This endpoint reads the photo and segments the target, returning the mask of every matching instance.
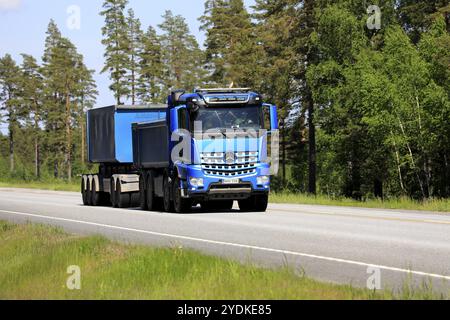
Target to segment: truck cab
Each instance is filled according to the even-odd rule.
[[[191,151],[190,155],[173,159],[173,166],[179,177],[181,201],[200,203],[207,208],[231,209],[234,200],[238,201],[240,209],[244,211],[265,211],[267,207],[270,184],[270,164],[267,145],[268,137],[273,131],[278,129],[277,115],[275,106],[264,104],[261,95],[248,89],[200,89],[192,93],[174,92],[169,99],[169,105],[172,123],[171,130],[175,133],[179,131],[179,136],[191,140],[184,145],[190,145]]]

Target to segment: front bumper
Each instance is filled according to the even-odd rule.
[[[270,190],[270,183],[262,184],[258,184],[257,178],[261,176],[269,176],[270,172],[270,165],[263,163],[259,163],[256,167],[256,173],[250,175],[234,176],[233,179],[239,179],[239,183],[231,184],[224,183],[224,181],[230,179],[228,178],[205,174],[201,167],[202,166],[195,165],[187,166],[184,171],[185,175],[182,181],[182,196],[200,201],[211,200],[237,200],[246,199],[254,195],[268,194]],[[190,178],[203,178],[203,187],[198,187],[190,185]]]

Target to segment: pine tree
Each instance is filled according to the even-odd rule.
[[[168,91],[173,88],[182,88],[187,90],[191,90],[197,85],[201,85],[203,81],[203,57],[196,38],[191,34],[188,26],[184,18],[180,15],[174,16],[171,11],[167,11],[163,16],[164,22],[158,26],[164,32],[161,36],[161,43],[163,47],[163,63],[165,67],[163,80],[164,79],[165,90]]]
[[[18,123],[21,114],[19,98],[20,94],[20,69],[10,55],[6,54],[0,61],[0,111],[4,112],[8,124],[9,138],[9,148],[10,168],[10,172],[14,172],[15,168],[15,134],[18,127]]]
[[[206,57],[210,72],[210,82],[214,84],[225,85],[232,83],[241,86],[257,87],[262,74],[260,71],[262,53],[258,45],[251,18],[244,5],[242,0],[208,0],[205,4],[205,14],[199,19],[202,24],[201,30],[205,31],[207,36],[206,43]]]
[[[50,33],[46,42],[54,44],[46,50],[47,56],[43,68],[46,99],[46,127],[49,132],[47,143],[52,155],[55,171],[55,176],[59,176],[61,167],[66,168],[66,176],[70,181],[72,177],[73,155],[74,142],[73,137],[73,128],[79,119],[82,109],[78,104],[81,97],[90,97],[95,94],[92,79],[92,71],[87,70],[82,57],[77,51],[76,47],[66,38],[62,37],[57,33]],[[56,39],[50,39],[56,36]]]
[[[140,20],[136,18],[133,10],[129,8],[127,19],[126,17],[127,27],[128,58],[129,84],[129,98],[131,98],[132,105],[135,105],[136,101],[137,93],[137,85],[138,81],[137,77],[138,71],[138,59],[141,53],[142,47],[143,33],[141,29],[141,25]]]
[[[139,62],[138,71],[139,75],[138,80],[137,95],[142,103],[163,103],[165,98],[162,93],[163,82],[162,82],[164,66],[162,61],[163,57],[162,48],[159,36],[157,34],[154,28],[150,26],[142,39],[142,49],[139,56]]]
[[[278,106],[281,125],[282,155],[282,185],[286,187],[286,172],[287,158],[292,156],[288,155],[289,151],[293,154],[299,154],[304,148],[304,139],[300,139],[298,150],[295,150],[291,147],[292,143],[288,146],[286,137],[288,136],[286,120],[289,114],[292,101],[298,100],[296,84],[294,80],[295,70],[297,62],[297,56],[295,50],[295,28],[297,19],[295,12],[294,2],[290,0],[286,0],[274,2],[270,0],[257,0],[255,7],[255,17],[258,22],[257,28],[258,36],[258,43],[264,48],[264,55],[261,59],[264,66],[263,73],[264,75],[260,90],[268,99]],[[304,117],[305,112],[300,111],[294,118],[295,124],[293,130],[300,129],[303,125],[301,122]],[[303,129],[301,132],[291,133],[296,136],[304,133]]]
[[[397,4],[397,10],[400,22],[405,30],[410,36],[414,43],[417,43],[420,39],[420,35],[432,25],[433,18],[437,16],[443,16],[445,17],[447,32],[449,32],[450,26],[449,22],[450,10],[450,5],[447,0],[399,0]]]
[[[129,30],[124,13],[128,0],[106,0],[103,5],[103,10],[100,14],[105,17],[105,24],[102,30],[103,38],[102,43],[105,47],[105,52],[104,56],[106,61],[102,73],[109,72],[110,78],[113,82],[110,87],[114,94],[118,105],[122,104],[122,98],[127,97],[130,93],[128,80],[129,60],[129,50],[130,46],[128,38],[127,30]]]
[[[22,54],[23,60],[21,67],[22,71],[21,88],[21,102],[25,110],[28,110],[29,117],[27,119],[31,124],[34,140],[34,158],[35,176],[40,179],[41,173],[41,131],[40,126],[43,119],[42,117],[43,99],[43,77],[40,71],[40,67],[34,57],[30,55]]]

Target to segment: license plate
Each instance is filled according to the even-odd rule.
[[[224,179],[223,182],[225,184],[238,184],[240,183],[240,179]]]

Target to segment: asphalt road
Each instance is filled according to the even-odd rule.
[[[450,214],[424,212],[303,205],[271,204],[267,213],[242,213],[236,210],[223,213],[205,213],[200,211],[184,215],[140,211],[135,209],[116,209],[105,207],[96,208],[81,206],[81,196],[77,193],[5,189],[0,189],[0,219],[19,223],[27,221],[62,226],[66,231],[83,234],[101,234],[116,240],[160,246],[181,246],[198,250],[205,253],[256,263],[266,267],[289,266],[315,279],[366,287],[368,282],[375,284],[379,281],[383,289],[399,289],[405,282],[416,285],[430,281],[435,290],[448,294],[450,290]]]

